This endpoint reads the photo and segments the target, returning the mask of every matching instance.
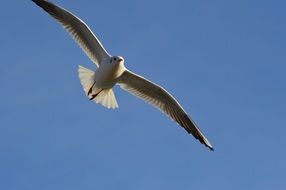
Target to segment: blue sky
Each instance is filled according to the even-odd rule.
[[[52,1],[71,11],[83,19],[91,28],[111,55],[122,55],[128,68],[163,86],[175,96],[213,144],[216,151],[211,152],[160,112],[117,87],[115,91],[119,105],[118,110],[109,110],[88,100],[85,96],[77,76],[77,68],[79,64],[94,69],[96,68],[64,30],[50,17],[30,1],[2,1],[0,46],[1,50],[0,93],[0,189],[11,190],[20,189],[39,190],[77,190],[106,189],[139,190],[178,189],[182,190],[197,189],[238,189],[281,190],[286,188],[286,151],[285,147],[286,121],[285,101],[286,39],[286,2],[281,0],[243,0],[239,1],[219,0],[172,0],[118,1],[114,0],[98,1],[62,1]]]

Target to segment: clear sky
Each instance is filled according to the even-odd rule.
[[[73,12],[85,21],[99,38],[110,54],[124,56],[126,67],[165,87],[174,95],[196,122],[215,147],[215,151],[211,152],[167,117],[152,107],[117,87],[115,91],[119,106],[118,110],[109,110],[88,100],[85,96],[77,76],[77,68],[79,64],[95,70],[95,65],[89,60],[73,40],[54,20],[32,2],[28,1],[2,1],[0,15],[1,25],[0,46],[1,50],[0,89],[0,190],[92,190],[96,189],[125,190],[174,190],[204,189],[235,190],[247,189],[268,190],[286,190],[286,142],[285,138],[286,132],[286,75],[286,0],[280,0],[146,0],[142,1],[122,0],[89,1],[57,0],[52,1]]]

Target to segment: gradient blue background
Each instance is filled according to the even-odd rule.
[[[285,147],[286,123],[285,99],[286,95],[285,75],[286,67],[286,0],[242,0],[238,1],[222,0],[146,0],[142,1],[124,0],[89,1],[55,0],[54,2],[70,10],[87,22],[111,54],[124,56],[126,65],[129,69],[141,74],[168,89],[180,102],[213,144],[216,151],[211,152],[160,112],[116,86],[115,90],[120,109],[109,110],[88,100],[85,96],[77,76],[77,68],[79,64],[95,70],[95,67],[61,27],[43,11],[30,1],[1,1],[0,70],[0,189],[7,190],[79,190],[107,189],[134,190],[168,190],[211,189],[230,190],[253,189],[266,190],[270,189],[286,190],[286,151]]]

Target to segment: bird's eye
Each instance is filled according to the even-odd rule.
[[[116,61],[116,58],[114,58],[114,61]]]

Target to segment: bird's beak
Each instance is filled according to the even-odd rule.
[[[122,59],[121,57],[118,61],[120,62],[124,60]]]

